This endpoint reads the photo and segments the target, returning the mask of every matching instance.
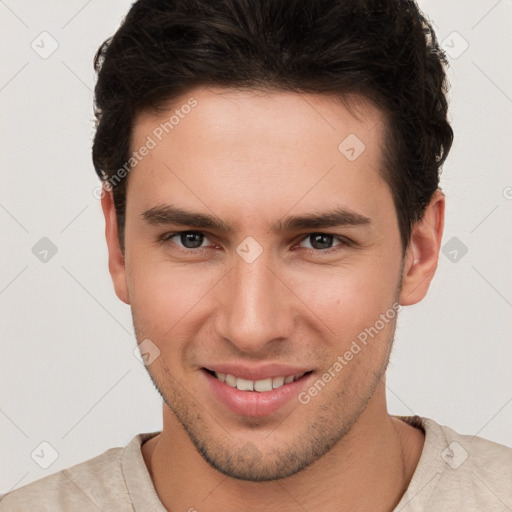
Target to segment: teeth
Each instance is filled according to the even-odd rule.
[[[284,384],[285,380],[285,377],[274,377],[272,380],[272,387],[275,389],[280,387]]]
[[[267,392],[272,390],[274,386],[273,385],[273,380],[276,380],[280,378],[278,377],[274,378],[276,379],[268,378],[263,380],[259,380],[254,382],[254,390],[260,392]],[[276,386],[274,387],[278,387],[280,386]]]
[[[231,387],[243,391],[248,391],[267,392],[299,379],[304,375],[304,373],[285,377],[281,376],[254,381],[236,377],[230,374],[224,374],[219,372],[215,372],[215,376],[222,382],[224,382]]]
[[[230,374],[226,374],[225,379],[225,383],[229,385],[231,387],[236,387],[236,384],[237,378]]]
[[[236,386],[239,390],[244,391],[253,391],[254,389],[254,381],[244,379],[240,378],[236,378]]]

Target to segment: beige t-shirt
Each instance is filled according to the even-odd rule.
[[[431,419],[415,417],[398,417],[425,432],[425,442],[419,462],[409,486],[394,512],[455,512],[459,511],[500,512],[512,512],[512,449],[478,437],[459,434],[445,426],[441,426]],[[159,432],[137,434],[125,447],[112,448],[96,457],[26,485],[5,495],[0,502],[0,512],[150,512],[166,512],[157,495],[141,453],[141,445]],[[207,508],[198,503],[190,505],[200,511]]]

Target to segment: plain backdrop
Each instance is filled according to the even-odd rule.
[[[92,91],[95,81],[92,63],[97,46],[115,31],[131,4],[129,0],[0,1],[0,175],[1,264],[0,269],[1,344],[0,373],[0,494],[97,455],[111,447],[125,445],[135,434],[161,429],[161,401],[143,366],[132,352],[136,346],[129,308],[116,298],[108,272],[100,204],[94,193],[99,183],[92,167],[90,150],[93,133]],[[462,433],[481,436],[512,447],[512,324],[511,230],[512,192],[512,95],[511,36],[512,6],[511,0],[421,0],[420,5],[435,23],[437,34],[450,56],[451,115],[456,140],[443,172],[441,184],[447,198],[446,225],[439,268],[426,300],[401,312],[387,382],[390,413],[427,416]]]

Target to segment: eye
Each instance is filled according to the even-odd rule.
[[[204,233],[199,231],[181,231],[177,232],[167,233],[161,236],[159,240],[163,243],[170,243],[176,246],[179,251],[189,254],[203,252],[198,249],[206,249],[215,245],[202,245],[210,239]],[[311,233],[304,236],[300,243],[309,242],[309,247],[302,247],[318,254],[329,254],[336,251],[341,248],[351,245],[351,241],[343,237],[325,233]]]
[[[348,245],[348,241],[341,237],[326,233],[310,233],[304,238],[301,243],[306,241],[310,241],[310,247],[305,248],[311,249],[316,252],[323,252],[330,253],[332,249],[336,250],[335,248],[339,246],[343,246]],[[336,245],[332,246],[332,242],[338,242]]]
[[[209,239],[202,232],[196,231],[181,231],[183,232],[169,233],[164,235],[160,238],[164,242],[171,241],[179,246],[179,243],[186,250],[192,250],[196,249],[201,248],[203,242]],[[174,238],[177,241],[173,241]]]

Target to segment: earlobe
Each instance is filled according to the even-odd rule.
[[[417,222],[413,226],[409,244],[405,253],[400,301],[400,305],[410,305],[418,303],[425,297],[437,267],[440,247],[444,226],[445,197],[441,191],[437,190],[426,208],[422,219]]]
[[[115,292],[119,299],[129,305],[129,296],[128,292],[126,271],[124,255],[121,249],[118,233],[117,213],[116,213],[112,190],[104,186],[101,201],[102,208],[105,220],[105,233],[108,250],[108,260],[109,270],[114,286]]]

